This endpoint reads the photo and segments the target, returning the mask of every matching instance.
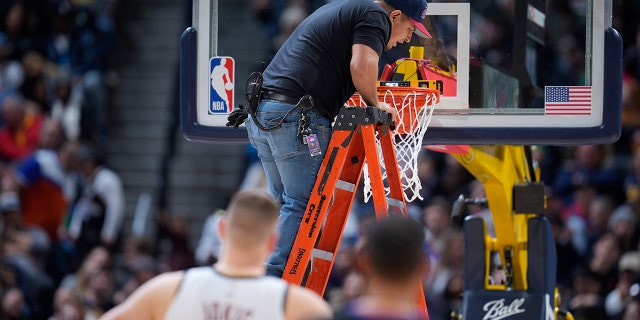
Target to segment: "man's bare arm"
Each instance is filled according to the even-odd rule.
[[[373,49],[366,45],[362,44],[354,44],[352,47],[352,58],[350,64],[350,68],[352,79],[356,89],[368,105],[379,107],[379,104],[377,96],[377,81],[379,56]]]
[[[161,274],[150,280],[141,286],[133,293],[121,304],[108,311],[99,319],[104,320],[134,319],[147,320],[157,320],[164,319],[165,313],[180,285],[184,272],[180,271]]]
[[[352,58],[350,64],[350,68],[352,79],[356,89],[368,106],[374,106],[392,114],[394,118],[397,112],[397,110],[384,103],[380,103],[378,100],[377,89],[377,84],[379,55],[370,47],[363,44],[354,44],[352,47]]]

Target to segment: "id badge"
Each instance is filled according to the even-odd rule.
[[[315,133],[306,136],[305,139],[309,148],[310,155],[313,157],[313,156],[317,156],[322,154],[322,153],[319,142],[318,141],[317,136]]]

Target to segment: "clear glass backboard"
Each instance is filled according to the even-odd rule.
[[[476,1],[433,1],[429,3],[425,25],[433,35],[432,39],[413,38],[410,44],[395,48],[381,57],[381,72],[385,64],[402,63],[401,59],[409,57],[410,45],[424,48],[423,60],[429,61],[429,75],[443,80],[444,90],[422,144],[531,144],[570,145],[590,143],[611,143],[620,135],[622,66],[622,40],[617,31],[611,27],[612,15],[611,1],[574,1],[570,8],[558,6],[558,2],[539,0]],[[186,139],[220,143],[243,143],[247,141],[245,130],[225,127],[227,115],[240,102],[239,98],[225,109],[212,110],[212,62],[219,64],[218,24],[224,12],[219,12],[217,0],[194,0],[194,25],[185,31],[181,39],[181,103],[182,129]],[[241,97],[247,75],[236,73],[234,83],[235,96]]]

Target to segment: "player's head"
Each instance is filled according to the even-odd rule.
[[[259,190],[241,190],[233,196],[227,209],[227,212],[222,221],[224,225],[221,229],[221,234],[223,241],[230,242],[234,247],[249,248],[275,241],[276,233],[276,226],[279,214],[279,208],[270,195],[263,191]]]
[[[427,0],[384,0],[384,5],[383,6],[389,13],[389,17],[392,23],[391,37],[387,46],[387,49],[389,49],[397,44],[410,41],[411,37],[414,32],[418,35],[425,38],[431,38],[431,36],[423,24],[427,9]]]
[[[422,227],[415,220],[399,215],[390,215],[390,216],[372,225],[367,231],[362,250],[365,256],[367,268],[371,276],[382,278],[386,280],[399,281],[411,280],[424,271],[426,263],[423,247],[425,236]]]

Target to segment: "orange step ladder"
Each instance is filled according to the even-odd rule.
[[[393,134],[394,123],[390,114],[376,107],[342,107],[336,119],[331,140],[326,152],[305,213],[302,220],[282,277],[290,283],[301,285],[309,263],[312,263],[304,286],[323,296],[344,228],[363,170],[364,162],[368,163],[368,170],[376,215],[378,219],[384,218],[391,212],[408,216],[401,183],[394,145]],[[376,131],[380,142],[390,193],[390,199],[386,196],[376,140]],[[415,299],[416,310],[424,311],[423,317],[428,318],[424,294],[421,284]],[[318,239],[322,227],[323,231]]]

